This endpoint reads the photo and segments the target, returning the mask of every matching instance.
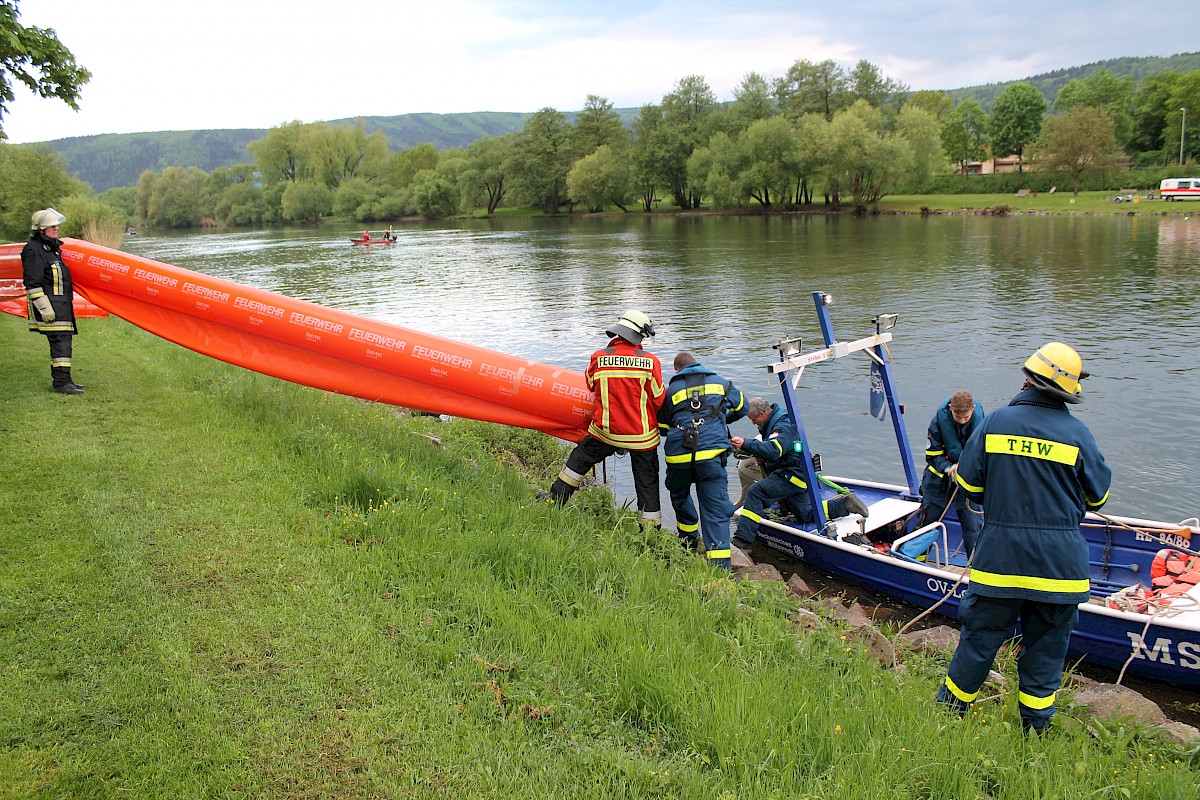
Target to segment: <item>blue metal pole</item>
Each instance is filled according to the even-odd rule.
[[[881,361],[881,371],[885,394],[893,425],[910,496],[915,499],[919,494],[919,482],[910,444],[902,416],[902,407],[899,402],[890,367],[890,358],[885,347],[881,344],[872,348]],[[881,332],[877,323],[877,333]]]

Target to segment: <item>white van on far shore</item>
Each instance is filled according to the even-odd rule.
[[[1170,178],[1162,180],[1160,184],[1160,197],[1164,200],[1171,201],[1179,199],[1200,198],[1200,177],[1193,177],[1189,178]]]

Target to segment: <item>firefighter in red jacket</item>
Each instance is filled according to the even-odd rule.
[[[550,494],[559,505],[565,503],[576,490],[587,473],[597,464],[613,453],[629,451],[638,506],[644,524],[659,525],[661,520],[661,504],[659,492],[658,429],[656,417],[666,395],[659,358],[641,348],[642,340],[655,334],[651,318],[641,311],[628,310],[605,332],[612,338],[607,347],[594,352],[584,376],[588,386],[594,393],[594,413],[585,438],[576,445],[550,490]]]

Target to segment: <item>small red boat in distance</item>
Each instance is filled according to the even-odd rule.
[[[358,245],[387,244],[394,244],[397,240],[396,234],[393,230],[390,229],[379,232],[377,236],[372,236],[371,231],[364,231],[363,235],[359,237],[349,239],[353,244]]]

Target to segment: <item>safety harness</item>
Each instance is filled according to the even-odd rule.
[[[719,415],[723,420],[732,385],[730,381],[726,381],[720,400],[706,413],[701,413],[704,409],[702,398],[706,396],[702,389],[707,375],[701,373],[694,375],[686,375],[685,380],[685,391],[689,397],[687,405],[692,414],[692,420],[688,423],[673,426],[683,433],[682,445],[684,450],[691,453],[691,463],[694,465],[699,444],[700,427]]]

